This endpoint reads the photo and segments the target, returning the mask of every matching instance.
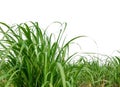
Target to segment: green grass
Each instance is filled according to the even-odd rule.
[[[0,35],[3,35],[2,36],[0,40],[0,87],[119,87],[120,85],[120,57],[114,56],[116,57],[108,57],[111,61],[105,60],[103,61],[107,61],[105,63],[101,65],[99,58],[94,56],[91,56],[92,61],[90,63],[87,59],[87,56],[79,56],[79,60],[76,62],[71,63],[71,60],[75,58],[76,54],[77,53],[69,54],[69,49],[70,45],[75,39],[80,38],[85,36],[78,36],[74,38],[73,37],[70,41],[66,42],[64,37],[63,36],[64,33],[67,25],[66,23],[54,22],[60,24],[61,27],[64,27],[60,31],[58,36],[56,40],[52,41],[53,38],[54,40],[54,36],[53,34],[47,35],[46,30],[42,30],[37,22],[24,23],[18,24],[11,26],[2,22],[0,22]]]

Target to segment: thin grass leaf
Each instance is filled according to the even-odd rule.
[[[65,77],[66,79],[64,72],[64,70],[61,64],[59,63],[57,63],[57,65],[59,69],[62,81],[63,87],[66,87],[66,82]]]

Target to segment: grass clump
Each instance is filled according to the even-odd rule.
[[[62,35],[64,31],[60,31],[59,35],[56,41],[52,42],[51,41],[52,37],[52,33],[50,36],[47,36],[46,31],[42,31],[39,26],[37,22],[33,23],[32,21],[31,24],[33,25],[27,25],[29,24],[25,23],[10,27],[10,26],[6,24],[1,22],[0,24],[8,29],[6,31],[2,28],[0,28],[0,31],[3,36],[1,40],[0,39],[1,51],[1,60],[5,61],[4,62],[4,68],[1,68],[3,74],[8,75],[2,79],[1,80],[3,85],[4,82],[6,87],[10,87],[10,85],[13,85],[15,87],[58,87],[67,87],[67,84],[71,84],[67,81],[67,78],[65,74],[67,72],[65,71],[67,60],[65,60],[66,54],[68,49],[69,43],[79,37],[76,37],[64,44],[64,41],[63,44],[60,46],[59,44],[62,37]],[[66,23],[64,25],[66,28]],[[63,25],[61,24],[60,24],[61,26]]]
[[[120,76],[119,78],[120,72],[120,58],[118,57],[110,57],[113,59],[110,61],[105,60],[106,62],[107,63],[101,65],[98,57],[90,57],[93,59],[90,63],[88,60],[87,61],[85,56],[79,56],[79,60],[75,63],[71,63],[72,58],[77,54],[73,54],[69,55],[69,49],[71,42],[72,42],[76,39],[85,36],[79,36],[72,39],[65,43],[65,40],[62,41],[64,32],[67,24],[66,23],[54,22],[60,24],[60,26],[62,26],[58,36],[56,40],[52,41],[53,37],[53,34],[47,35],[46,30],[42,30],[37,22],[30,22],[30,24],[26,23],[18,24],[14,26],[10,26],[2,22],[0,22],[0,35],[2,35],[2,37],[0,40],[0,87],[119,87],[120,85]]]

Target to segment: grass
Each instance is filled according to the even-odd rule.
[[[46,30],[42,30],[37,22],[24,23],[18,24],[11,26],[2,22],[0,22],[0,35],[2,35],[2,37],[0,40],[0,87],[119,87],[120,85],[120,57],[117,56],[113,57],[108,57],[111,61],[105,60],[106,62],[105,63],[101,65],[98,57],[92,56],[91,57],[93,60],[90,62],[88,61],[86,56],[79,56],[79,60],[76,62],[71,63],[71,60],[77,55],[76,53],[70,54],[69,53],[69,49],[70,45],[75,39],[80,38],[85,36],[78,36],[74,38],[73,38],[67,42],[65,40],[61,40],[64,38],[63,35],[67,25],[66,23],[54,22],[60,24],[61,28],[64,28],[62,29],[61,29],[58,36],[56,40],[52,41],[53,38],[54,40],[54,36],[53,34],[47,35]]]

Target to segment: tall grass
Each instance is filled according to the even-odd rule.
[[[26,23],[25,23],[10,27],[10,26],[6,24],[1,22],[0,24],[7,28],[9,30],[5,31],[3,30],[5,29],[0,28],[0,31],[3,35],[2,39],[0,40],[1,50],[2,54],[1,59],[5,61],[6,60],[5,64],[4,62],[5,67],[3,70],[7,76],[4,81],[5,81],[5,86],[8,87],[12,84],[13,86],[18,87],[49,87],[47,86],[54,87],[67,87],[67,83],[70,84],[67,80],[65,73],[66,72],[65,70],[64,72],[67,61],[68,60],[65,60],[67,49],[68,51],[69,43],[71,42],[75,39],[80,37],[76,37],[72,39],[66,43],[63,42],[62,46],[59,46],[60,41],[64,32],[64,30],[60,32],[56,41],[52,42],[51,43],[52,34],[49,36],[47,36],[45,31],[42,31],[39,26],[37,22],[35,23],[31,22],[32,25],[30,26]],[[64,25],[66,28],[66,23]]]
[[[94,56],[93,58],[91,57],[94,61],[89,62],[86,58],[85,56],[79,56],[79,60],[75,63],[71,63],[70,60],[77,54],[74,54],[68,55],[71,42],[78,38],[85,37],[83,36],[78,36],[74,38],[67,42],[66,43],[64,39],[63,41],[61,40],[65,37],[62,37],[66,28],[67,23],[54,22],[61,24],[59,25],[64,27],[61,29],[58,36],[56,40],[52,41],[53,37],[53,34],[47,35],[46,30],[42,30],[37,22],[24,23],[15,25],[16,26],[10,26],[2,22],[0,22],[0,35],[1,33],[2,37],[0,40],[0,87],[119,87],[120,85],[120,58],[116,56],[117,57],[111,57],[111,61],[104,60],[107,62],[101,66],[99,58]]]

